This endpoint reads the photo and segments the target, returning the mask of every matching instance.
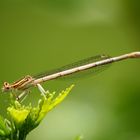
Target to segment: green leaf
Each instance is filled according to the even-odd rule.
[[[30,108],[28,107],[21,106],[21,104],[17,101],[15,101],[15,106],[9,107],[7,109],[8,113],[14,122],[17,127],[20,127],[24,122],[28,115],[30,111]]]
[[[39,116],[36,122],[36,124],[40,123],[40,121],[44,118],[46,114],[60,103],[61,103],[71,90],[74,86],[75,85],[71,85],[71,86],[64,91],[63,91],[60,93],[59,93],[58,97],[57,97],[54,99],[53,100],[55,93],[49,94],[49,97],[46,99],[45,99],[41,102],[39,106],[40,106],[40,111]]]
[[[8,128],[4,119],[1,115],[0,117],[0,136],[9,135],[10,131],[10,129]]]
[[[31,103],[27,106],[21,104],[20,102],[12,100],[12,105],[7,108],[7,112],[10,118],[10,121],[5,121],[0,115],[0,138],[6,138],[14,140],[25,140],[28,133],[32,130],[37,127],[49,111],[50,111],[65,99],[65,98],[69,93],[73,87],[75,85],[71,85],[70,87],[65,90],[64,90],[58,94],[58,95],[55,99],[55,92],[51,93],[48,93],[40,99],[39,98],[38,104],[36,107],[32,107]]]

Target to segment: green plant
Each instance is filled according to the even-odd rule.
[[[60,103],[61,103],[71,90],[72,89],[74,85],[71,85],[70,87],[60,93],[59,94],[55,99],[54,97],[55,93],[47,93],[46,95],[46,99],[43,95],[41,99],[39,99],[38,104],[36,107],[32,107],[31,103],[27,106],[23,105],[19,102],[18,101],[14,101],[7,109],[7,113],[10,119],[4,119],[1,115],[0,118],[0,140],[25,140],[28,134],[39,125],[42,120],[50,110],[51,110]]]

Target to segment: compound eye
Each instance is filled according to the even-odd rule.
[[[9,91],[10,89],[10,84],[8,82],[4,82],[2,89],[3,93],[5,91]]]
[[[2,86],[6,89],[9,89],[10,87],[9,88],[10,84],[8,82],[4,82],[4,86]]]
[[[8,86],[9,84],[10,83],[4,82],[4,86]]]
[[[10,89],[9,85],[8,87],[7,85],[6,89]]]

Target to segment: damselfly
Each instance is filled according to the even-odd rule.
[[[122,55],[115,57],[109,57],[106,55],[99,55],[95,57],[91,57],[87,59],[82,60],[78,62],[65,66],[53,71],[49,72],[36,76],[32,76],[28,75],[13,83],[4,82],[2,89],[3,92],[14,91],[19,91],[22,93],[17,97],[17,101],[18,100],[22,97],[27,94],[28,89],[31,87],[37,86],[41,93],[45,96],[46,92],[40,84],[47,81],[62,77],[76,73],[84,71],[91,69],[95,69],[97,67],[102,66],[115,62],[123,60],[130,58],[140,58],[140,52],[134,52],[130,53]]]

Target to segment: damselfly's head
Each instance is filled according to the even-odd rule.
[[[3,83],[2,92],[7,92],[12,90],[10,89],[12,89],[10,84],[7,82],[5,82]]]

